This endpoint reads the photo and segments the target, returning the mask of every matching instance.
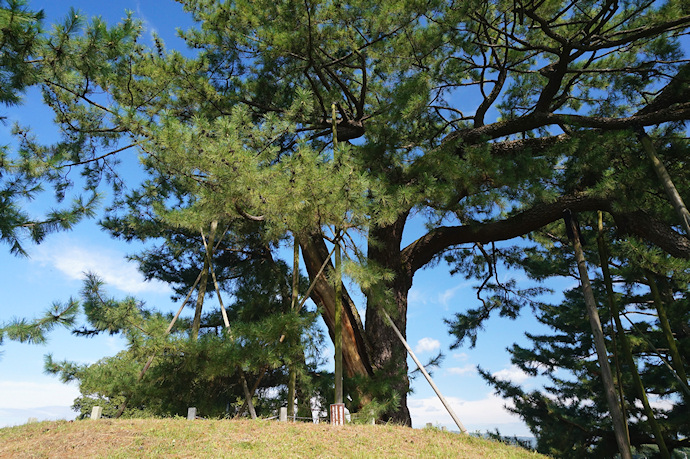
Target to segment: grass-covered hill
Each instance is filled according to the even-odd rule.
[[[274,421],[248,421],[165,419],[137,419],[115,420],[102,419],[97,421],[50,421],[0,429],[0,458],[40,457],[248,457],[270,458],[281,457],[354,457],[367,458],[414,457],[505,458],[532,458],[545,457],[517,447],[470,436],[430,429],[419,430],[387,425],[351,425],[335,427],[325,424],[281,423]]]

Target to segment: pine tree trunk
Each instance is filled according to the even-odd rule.
[[[243,389],[245,396],[245,402],[249,410],[250,416],[252,420],[255,420],[257,417],[253,404],[252,399],[253,394],[250,392],[245,375],[244,371],[238,367],[239,372],[241,379]]]
[[[379,309],[382,305],[369,302],[367,307],[366,322],[367,335],[369,336],[373,351],[371,360],[377,376],[383,376],[391,383],[393,391],[399,395],[400,403],[397,409],[382,415],[382,421],[390,421],[404,425],[411,426],[411,419],[407,403],[407,396],[410,386],[408,374],[407,351],[396,335],[394,329],[387,324],[385,318],[379,313]],[[392,286],[394,303],[392,310],[388,307],[393,321],[406,340],[407,308],[407,294],[412,284],[400,279],[396,279]]]
[[[370,295],[367,302],[366,323],[366,332],[372,346],[371,362],[376,371],[390,381],[392,388],[401,398],[398,409],[383,414],[383,420],[411,426],[411,419],[407,403],[409,384],[407,358],[407,351],[385,319],[379,312],[379,308],[386,308],[397,328],[406,340],[407,308],[407,296],[412,284],[412,274],[406,271],[401,259],[400,247],[403,228],[407,215],[403,215],[394,224],[384,227],[375,227],[370,229],[368,251],[368,259],[378,266],[396,273],[393,281],[382,286],[391,290],[392,297],[382,299],[391,303],[382,305],[380,295]]]
[[[411,422],[407,401],[409,382],[406,350],[392,329],[377,311],[384,306],[376,295],[369,295],[367,299],[366,332],[355,306],[344,288],[342,296],[343,304],[342,328],[343,336],[343,368],[346,376],[363,375],[371,377],[376,372],[378,376],[383,376],[391,382],[392,388],[399,396],[400,403],[398,409],[383,414],[382,420],[395,422],[410,426]],[[400,244],[407,214],[403,214],[393,225],[371,229],[369,236],[368,258],[372,262],[395,273],[394,279],[385,285],[393,294],[384,300],[390,301],[388,311],[402,335],[406,337],[407,309],[407,296],[412,284],[412,270],[402,261]],[[323,308],[322,316],[329,330],[330,337],[334,339],[335,317],[335,293],[332,285],[326,280],[332,272],[333,267],[329,262],[324,276],[316,281],[316,285],[311,295],[312,299]],[[302,253],[309,276],[313,280],[321,265],[328,256],[328,250],[320,235],[314,234],[300,239]]]

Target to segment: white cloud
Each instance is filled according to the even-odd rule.
[[[472,374],[476,372],[476,369],[474,365],[466,365],[462,367],[452,367],[447,369],[448,374],[459,375],[463,375]]]
[[[446,307],[448,306],[448,304],[452,298],[456,295],[457,291],[462,287],[460,286],[456,286],[451,288],[447,289],[438,295],[438,302],[442,305]]]
[[[466,361],[469,359],[469,355],[466,353],[462,352],[460,353],[456,353],[452,354],[452,358],[461,361]]]
[[[455,286],[445,290],[438,294],[436,301],[445,308],[448,309],[452,299],[455,297],[458,292],[463,289],[471,286],[471,282],[463,282]]]
[[[670,410],[678,404],[670,400],[666,399],[662,399],[653,395],[649,395],[649,403],[652,408],[660,410]],[[635,406],[639,408],[639,409],[643,409],[643,405],[639,400],[635,400]]]
[[[76,386],[64,384],[57,382],[40,383],[28,381],[7,381],[0,381],[0,409],[29,409],[60,405],[71,406],[80,393]]]
[[[415,353],[421,354],[422,353],[434,351],[440,348],[440,342],[432,338],[426,337],[419,340],[415,349]]]
[[[411,306],[426,305],[428,297],[419,290],[413,287],[413,288],[409,290],[407,299],[408,301],[408,305]]]
[[[511,367],[496,372],[491,375],[502,380],[506,380],[515,383],[520,383],[525,381],[531,377],[531,376],[524,372],[516,366],[512,365]]]
[[[78,244],[69,238],[55,238],[50,242],[37,247],[32,259],[46,265],[52,266],[71,279],[82,280],[87,272],[95,273],[106,283],[106,287],[112,287],[129,294],[135,294],[144,292],[161,293],[169,293],[170,289],[167,285],[159,281],[145,281],[143,275],[139,272],[134,264],[127,261],[122,253],[113,250]]]
[[[136,6],[137,18],[142,21],[146,30],[149,34],[152,41],[157,34],[158,36],[158,30],[155,26],[142,11],[141,6],[139,1],[137,1]]]
[[[492,431],[498,428],[502,435],[531,435],[526,426],[518,416],[506,410],[503,406],[513,406],[511,400],[505,400],[493,394],[488,394],[485,398],[478,400],[466,400],[456,397],[445,397],[447,401],[458,418],[469,432],[480,431]],[[424,427],[428,422],[434,425],[445,425],[451,430],[457,430],[457,427],[445,408],[437,397],[421,398],[409,397],[408,402],[414,428]]]
[[[431,304],[437,304],[442,306],[448,311],[451,302],[456,296],[459,291],[472,285],[471,282],[463,282],[455,286],[442,291],[438,293],[425,291],[414,287],[408,292],[408,305],[413,306],[425,306]]]
[[[114,354],[118,353],[126,348],[126,341],[122,337],[118,336],[107,336],[105,343],[108,349]]]

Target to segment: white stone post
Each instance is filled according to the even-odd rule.
[[[196,418],[196,414],[197,410],[196,407],[189,407],[188,409],[187,420],[195,420]]]
[[[93,406],[91,414],[91,420],[97,420],[101,418],[102,412],[102,407],[100,406]]]

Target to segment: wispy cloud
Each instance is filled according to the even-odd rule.
[[[136,8],[137,18],[142,21],[145,29],[148,33],[151,40],[153,40],[154,36],[158,34],[158,30],[156,27],[148,18],[143,12],[139,0],[136,3]]]
[[[409,290],[407,299],[409,307],[416,306],[422,306],[427,304],[428,296],[418,289],[413,287],[413,288]]]
[[[451,303],[458,293],[460,291],[466,288],[468,288],[473,284],[468,281],[467,282],[463,282],[453,287],[449,288],[438,294],[436,301],[441,305],[447,310],[448,310]]]
[[[114,353],[118,353],[126,348],[126,342],[122,337],[118,336],[108,336],[106,339],[106,345],[109,350]]]
[[[660,410],[671,410],[676,405],[673,401],[664,399],[660,399],[658,396],[650,395],[649,399],[649,403],[652,408]],[[635,406],[639,408],[639,409],[643,409],[643,405],[639,400],[635,400]]]
[[[415,348],[415,353],[421,354],[422,353],[434,351],[440,348],[440,342],[432,338],[426,337],[419,340]]]
[[[469,359],[469,355],[468,354],[464,352],[459,352],[461,353],[454,353],[452,354],[452,358],[457,360],[460,361],[466,361]]]
[[[124,254],[113,250],[96,247],[78,243],[69,237],[56,238],[49,242],[38,246],[32,255],[33,260],[46,265],[52,266],[70,279],[77,280],[83,279],[86,272],[91,272],[99,276],[109,286],[129,294],[135,294],[144,292],[159,293],[170,293],[170,288],[165,284],[158,281],[145,281],[144,277],[136,268],[134,264],[127,261]]]
[[[515,383],[520,383],[525,381],[531,377],[531,376],[524,372],[516,366],[512,365],[511,367],[497,371],[491,375],[502,380],[506,380]]]
[[[453,303],[453,300],[461,290],[471,287],[472,283],[467,281],[454,286],[439,292],[437,291],[431,292],[427,289],[414,287],[408,292],[408,303],[411,307],[416,306],[439,305],[448,310]]]
[[[476,369],[474,365],[466,365],[462,367],[451,367],[446,370],[449,374],[456,375],[465,375],[472,374],[476,373]]]

